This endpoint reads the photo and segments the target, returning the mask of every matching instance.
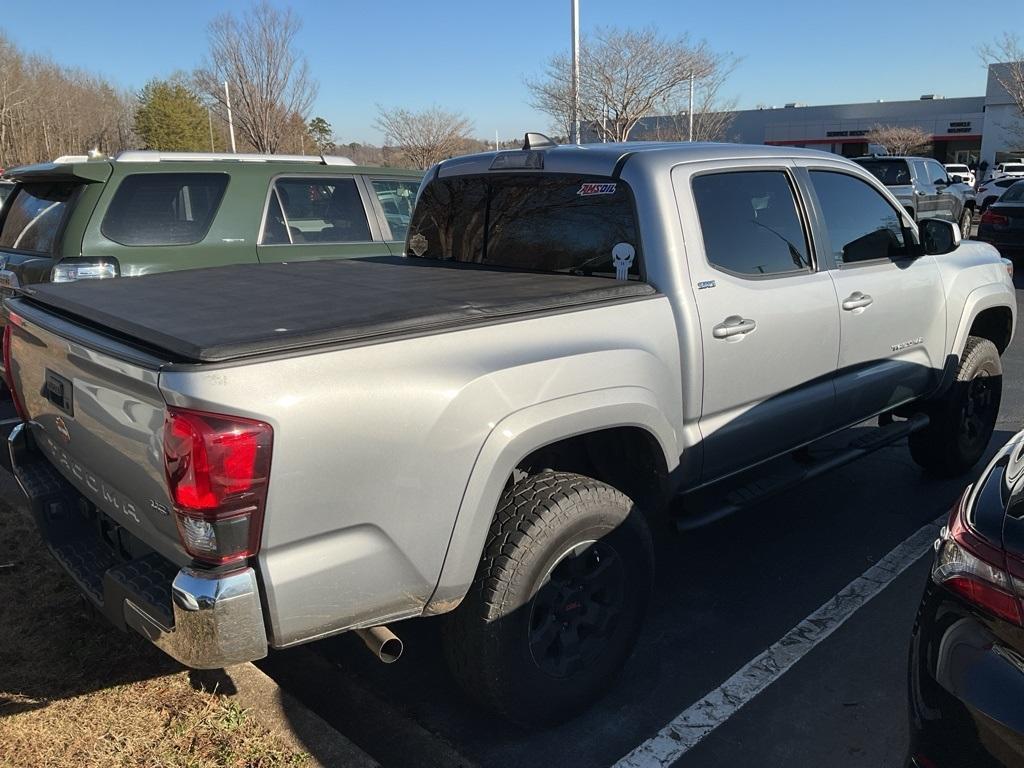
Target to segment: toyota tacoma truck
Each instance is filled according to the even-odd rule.
[[[913,219],[918,221],[927,218],[940,218],[957,223],[965,237],[969,236],[976,200],[974,189],[960,177],[951,177],[946,168],[935,159],[920,157],[886,156],[869,156],[854,160],[886,184]]]
[[[397,656],[399,621],[442,613],[449,665],[468,693],[515,721],[548,725],[587,706],[622,668],[640,631],[654,574],[652,537],[707,522],[884,444],[906,437],[913,459],[931,474],[962,474],[981,457],[993,431],[1001,394],[1001,355],[1012,340],[1016,309],[1009,265],[987,244],[960,241],[956,225],[938,219],[915,222],[873,174],[846,159],[809,150],[723,144],[557,145],[531,135],[522,149],[455,158],[430,170],[420,188],[402,257],[230,266],[111,280],[28,286],[7,302],[6,376],[24,421],[9,438],[13,467],[51,551],[101,612],[191,667],[219,667],[346,631],[358,631],[384,660]]]

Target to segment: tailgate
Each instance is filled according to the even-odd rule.
[[[11,353],[12,379],[26,411],[36,445],[78,490],[111,518],[173,562],[183,564],[190,561],[180,545],[163,471],[162,439],[165,404],[157,383],[162,361],[45,312],[19,299],[6,303],[12,315]]]

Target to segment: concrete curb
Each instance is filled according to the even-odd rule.
[[[310,766],[317,768],[381,768],[377,762],[289,693],[281,689],[273,680],[251,663],[229,667],[225,672],[233,684],[235,692],[228,695],[243,708],[252,711],[262,724],[293,748],[310,756]]]

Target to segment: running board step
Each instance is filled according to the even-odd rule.
[[[873,428],[849,442],[846,446],[837,448],[820,457],[813,457],[814,444],[801,451],[797,457],[777,459],[742,473],[738,476],[682,495],[680,499],[682,510],[675,522],[678,530],[683,531],[695,529],[719,520],[818,476],[869,454],[928,426],[929,418],[924,414],[916,414],[908,419]]]

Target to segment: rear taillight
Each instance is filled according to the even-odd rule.
[[[119,266],[116,259],[108,258],[91,259],[75,257],[60,261],[52,268],[51,281],[56,283],[90,279],[102,279],[119,277]]]
[[[18,417],[24,422],[28,420],[26,413],[14,384],[11,357],[11,342],[13,326],[22,320],[19,316],[12,313],[9,318],[8,323],[4,328],[2,340],[2,357],[4,369],[4,381],[10,393]]]
[[[1004,226],[1009,225],[1009,217],[990,211],[987,211],[981,215],[980,223]]]
[[[964,518],[969,493],[969,489],[951,512],[948,525],[943,529],[938,542],[938,554],[932,570],[932,580],[956,593],[971,603],[1018,626],[1024,626],[1024,607],[1021,602],[1022,583],[1011,576],[1007,570],[1006,554],[1000,546],[995,546],[970,529]]]
[[[268,424],[253,420],[170,407],[165,418],[163,443],[165,472],[182,543],[192,557],[209,563],[222,564],[254,556],[258,552],[268,485],[273,435],[272,429]]]

